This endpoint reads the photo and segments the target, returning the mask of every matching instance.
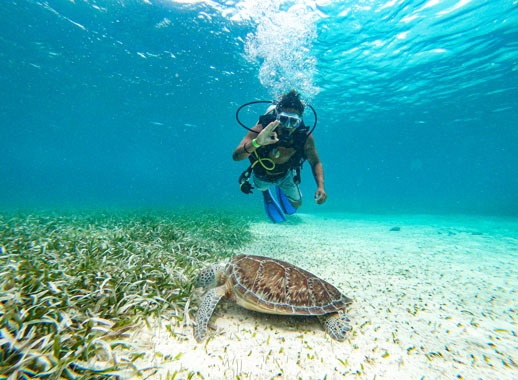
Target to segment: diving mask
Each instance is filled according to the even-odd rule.
[[[277,115],[277,119],[283,127],[291,129],[295,129],[298,128],[302,121],[302,119],[299,115],[295,113],[283,112],[279,112]]]

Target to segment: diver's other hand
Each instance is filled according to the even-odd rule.
[[[273,144],[279,141],[277,134],[275,131],[280,122],[276,120],[267,125],[259,134],[255,139],[258,144],[263,145],[268,145]]]
[[[317,204],[322,204],[326,201],[327,197],[327,195],[324,189],[322,188],[318,188],[315,194],[315,200]]]

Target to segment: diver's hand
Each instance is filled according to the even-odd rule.
[[[268,145],[273,144],[279,141],[277,134],[275,131],[280,122],[276,120],[267,125],[259,134],[255,139],[257,143],[264,146],[264,145]]]
[[[326,201],[327,197],[327,195],[324,189],[322,188],[318,188],[315,194],[315,200],[317,204],[322,204]]]

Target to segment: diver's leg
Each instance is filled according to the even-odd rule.
[[[254,174],[252,175],[252,179],[256,189],[264,193],[264,192],[268,190],[270,186],[274,185],[273,184],[272,182],[265,181],[259,178]]]
[[[262,180],[258,178],[254,174],[253,180],[255,185],[257,189],[261,191],[263,196],[264,206],[266,214],[272,223],[281,223],[286,221],[286,218],[282,209],[273,198],[269,187],[273,185],[274,183]]]
[[[296,209],[301,206],[302,202],[302,195],[299,186],[299,184],[294,181],[293,174],[293,170],[290,170],[285,177],[282,178],[278,184],[278,186],[282,191],[288,200],[291,205]]]

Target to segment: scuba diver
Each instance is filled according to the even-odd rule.
[[[249,131],[233,152],[233,161],[239,161],[249,157],[251,164],[249,168],[242,173],[239,180],[241,190],[246,194],[251,193],[253,188],[248,180],[252,176],[254,185],[263,194],[266,213],[273,223],[280,223],[286,221],[286,216],[295,213],[302,203],[302,195],[299,187],[300,181],[300,172],[303,162],[307,159],[310,163],[317,186],[315,200],[317,204],[323,204],[327,197],[324,186],[324,177],[322,164],[317,153],[312,132],[316,124],[316,111],[310,106],[315,115],[315,124],[311,132],[304,122],[302,117],[305,107],[298,93],[293,89],[288,93],[283,95],[277,104],[272,104],[254,127],[249,129],[240,122],[238,116],[239,108],[236,115],[238,122]],[[270,191],[270,186],[274,186],[278,204]],[[259,101],[245,104],[261,103],[266,101]]]

